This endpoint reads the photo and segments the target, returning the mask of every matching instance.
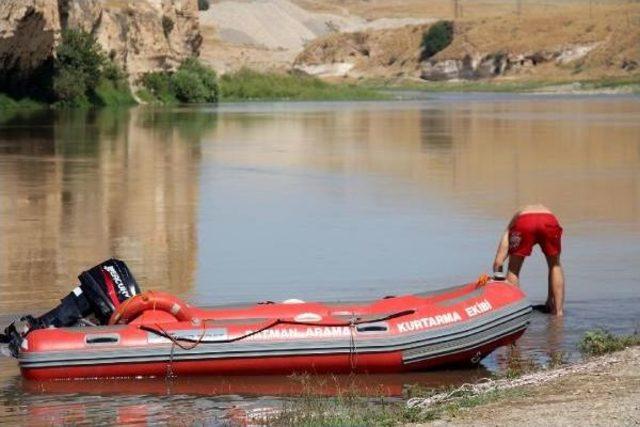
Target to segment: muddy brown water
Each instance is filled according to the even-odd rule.
[[[585,330],[603,326],[615,332],[633,332],[640,319],[640,97],[594,96],[444,95],[396,102],[231,104],[213,107],[86,112],[0,113],[0,319],[4,325],[15,315],[45,311],[72,288],[77,273],[111,255],[126,259],[144,289],[164,289],[200,305],[294,298],[313,300],[370,299],[385,295],[423,291],[470,281],[490,268],[497,240],[511,213],[524,203],[542,202],[554,209],[564,226],[563,257],[567,278],[566,318],[560,321],[538,313],[516,349],[522,355],[544,365],[553,352],[564,352],[570,360],[579,358],[575,345]],[[214,423],[242,415],[242,411],[284,401],[309,389],[307,379],[273,377],[134,380],[41,384],[22,381],[14,359],[0,358],[0,423],[42,424],[79,423]],[[472,380],[505,369],[508,350],[501,350],[484,360],[479,370],[454,370],[404,375],[319,378],[310,388],[327,396],[354,384],[362,394],[402,395],[412,383],[429,387]],[[542,302],[546,293],[546,270],[538,249],[524,266],[522,285],[533,302]]]

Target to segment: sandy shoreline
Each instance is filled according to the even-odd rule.
[[[558,376],[539,385],[528,385],[517,389],[518,393],[510,393],[487,404],[461,410],[452,415],[445,415],[440,419],[418,426],[473,425],[494,426],[503,425],[546,426],[550,425],[557,426],[593,425],[598,426],[640,426],[640,347],[634,347],[614,354],[598,357],[571,367],[548,371],[547,375]]]

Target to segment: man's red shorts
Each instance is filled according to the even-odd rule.
[[[509,254],[517,255],[525,257],[530,255],[535,244],[539,244],[544,254],[548,256],[555,256],[561,254],[561,243],[562,229],[556,217],[550,213],[525,213],[519,215],[513,222],[509,230]]]

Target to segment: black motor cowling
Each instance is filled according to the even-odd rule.
[[[140,293],[140,288],[131,272],[124,262],[116,259],[111,259],[81,273],[78,277],[80,281],[80,289],[88,301],[92,311],[101,324],[106,324],[112,314],[117,308],[122,303],[133,296]]]
[[[9,343],[12,354],[16,357],[23,338],[32,330],[53,327],[63,327],[76,325],[81,319],[92,317],[101,325],[106,324],[114,311],[125,301],[129,298],[140,293],[140,288],[129,269],[124,262],[116,259],[109,259],[90,269],[83,272],[78,276],[80,283],[74,290],[61,300],[60,304],[52,310],[38,317],[28,315],[21,318],[23,325],[17,328],[14,322],[5,329],[5,334],[0,336],[0,341]]]

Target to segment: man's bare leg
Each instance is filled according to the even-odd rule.
[[[506,280],[514,285],[519,286],[519,277],[520,271],[524,261],[524,257],[517,255],[509,255],[508,271]]]
[[[565,285],[563,269],[560,263],[559,256],[546,256],[547,262],[549,268],[548,279],[548,296],[546,304],[551,314],[559,316],[563,316],[564,297]]]

